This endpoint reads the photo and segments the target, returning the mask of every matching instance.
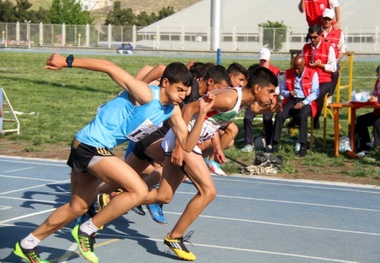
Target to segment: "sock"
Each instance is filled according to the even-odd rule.
[[[80,225],[80,231],[85,233],[90,236],[92,234],[98,231],[100,229],[96,227],[92,222],[91,217],[89,220]]]
[[[42,241],[38,239],[31,233],[29,235],[20,241],[20,244],[22,248],[27,249],[32,249],[39,245],[39,243]]]

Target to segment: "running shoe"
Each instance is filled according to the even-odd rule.
[[[251,144],[246,144],[241,150],[242,152],[247,153],[252,152],[254,150],[254,146]]]
[[[79,228],[79,224],[75,226],[71,233],[72,233],[72,235],[76,241],[80,252],[84,258],[93,263],[97,263],[100,261],[94,252],[95,235],[94,234],[90,236],[85,233],[81,232]]]
[[[75,225],[79,225],[83,223],[84,223],[86,217],[85,214],[81,216],[80,215],[77,219],[76,217],[75,224]]]
[[[99,212],[105,207],[108,205],[109,201],[110,198],[108,194],[98,194],[97,196],[98,212]],[[101,231],[104,227],[105,226],[100,226],[99,228]]]
[[[17,242],[15,245],[14,250],[14,254],[23,259],[27,262],[30,263],[49,263],[49,261],[45,260],[41,260],[38,252],[36,247],[32,249],[23,249],[20,244],[20,242]]]
[[[98,194],[97,196],[98,212],[99,212],[105,207],[108,205],[110,197],[108,194],[102,193],[104,194]]]
[[[141,205],[138,206],[133,208],[132,207],[132,211],[133,211],[138,214],[143,216],[147,215],[146,214]]]
[[[211,160],[207,158],[206,157],[205,161],[208,166],[213,173],[221,176],[225,176],[226,174],[221,168],[218,162],[214,161],[215,160]]]
[[[170,249],[181,259],[189,261],[193,261],[196,260],[196,256],[186,248],[184,242],[187,242],[191,244],[188,240],[192,237],[190,236],[195,232],[191,231],[183,237],[179,238],[175,238],[173,239],[169,237],[169,234],[167,234],[164,240],[164,244]]]
[[[153,220],[158,223],[163,224],[167,224],[167,221],[163,213],[162,207],[164,206],[161,204],[148,204],[146,206]]]

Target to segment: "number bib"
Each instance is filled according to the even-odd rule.
[[[126,137],[130,140],[134,142],[137,142],[141,140],[150,134],[154,132],[160,128],[161,126],[162,128],[162,123],[158,126],[154,125],[149,119],[147,119],[139,126],[129,134]]]

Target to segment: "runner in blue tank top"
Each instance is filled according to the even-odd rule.
[[[181,63],[171,63],[165,69],[158,87],[150,86],[144,82],[138,80],[112,62],[105,60],[85,58],[74,58],[70,55],[66,60],[62,55],[54,54],[48,59],[45,69],[58,70],[66,67],[81,68],[106,73],[125,90],[115,98],[102,106],[94,120],[77,133],[72,143],[70,156],[67,163],[72,168],[71,177],[71,200],[51,213],[49,217],[36,229],[26,237],[16,243],[14,253],[28,262],[49,262],[40,259],[36,246],[44,239],[87,211],[89,206],[96,200],[96,190],[100,180],[116,186],[124,191],[113,199],[111,203],[95,216],[72,230],[72,234],[78,245],[80,253],[89,261],[95,263],[100,262],[94,251],[94,244],[96,232],[100,227],[118,217],[144,201],[148,192],[147,186],[137,173],[127,164],[111,152],[112,148],[128,140],[137,141],[157,129],[164,120],[168,119],[181,145],[186,152],[191,151],[196,144],[202,128],[203,121],[207,113],[212,106],[215,96],[210,94],[199,101],[200,115],[192,131],[188,132],[187,125],[184,121],[179,106],[189,89],[192,77],[185,65]]]

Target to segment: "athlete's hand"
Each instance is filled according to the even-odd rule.
[[[200,113],[207,114],[213,106],[215,101],[215,96],[213,93],[209,92],[206,93],[206,94],[202,96],[199,101]]]
[[[177,143],[173,150],[171,156],[171,161],[172,163],[181,167],[183,164],[183,151],[182,147],[178,144]]]
[[[214,160],[219,163],[222,164],[226,161],[226,158],[223,151],[224,150],[218,149],[214,151]]]
[[[66,58],[56,53],[53,53],[49,58],[46,63],[45,69],[55,70],[59,70],[67,66],[66,59]]]

